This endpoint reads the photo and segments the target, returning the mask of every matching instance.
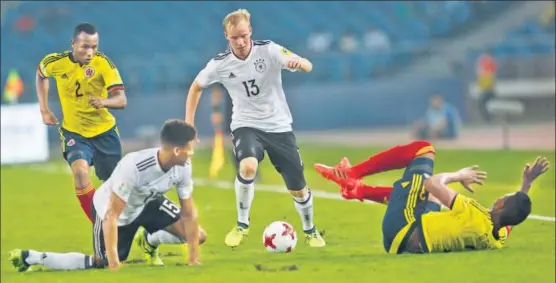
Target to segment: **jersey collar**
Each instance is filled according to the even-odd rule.
[[[253,52],[254,47],[254,43],[252,39],[251,42],[251,48],[249,53],[245,59],[242,59],[240,58],[236,55],[230,45],[229,47],[228,47],[230,51],[237,60],[242,61],[248,61],[250,57]]]
[[[168,171],[164,171],[160,163],[159,156],[160,149],[159,148],[156,152],[155,156],[156,160],[156,166],[159,171],[163,173],[165,173]]]
[[[70,52],[69,55],[69,59],[74,63],[80,64],[81,63],[77,62],[73,55],[73,52]]]
[[[76,64],[80,64],[78,65],[82,67],[87,65],[89,64],[82,64],[75,59],[73,55],[73,52],[70,51],[69,55],[69,59],[72,60],[70,61]]]

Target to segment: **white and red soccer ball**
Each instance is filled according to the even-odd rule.
[[[281,221],[275,221],[266,227],[263,234],[263,244],[267,251],[279,253],[288,253],[292,251],[295,247],[297,242],[297,236],[296,232],[294,228],[291,224]]]

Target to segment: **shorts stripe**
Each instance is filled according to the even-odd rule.
[[[418,174],[414,174],[412,178],[411,188],[410,189],[409,193],[408,198],[404,212],[407,223],[411,223],[415,221],[414,210],[416,206],[420,189],[421,189],[422,176]]]
[[[93,231],[94,245],[93,250],[94,248],[94,255],[101,257],[99,258],[104,258],[104,254],[102,253],[101,244],[102,222],[101,218],[97,215],[96,218],[96,222],[95,220]]]
[[[418,200],[419,202],[419,197],[420,193],[423,188],[423,175],[419,174],[417,176],[416,174],[417,180],[416,184],[414,186],[414,190],[413,201],[411,210],[412,220],[415,221],[416,221],[416,219],[414,213]]]
[[[61,142],[61,146],[62,152],[65,152],[66,140],[66,139],[60,126],[58,129],[58,130],[60,137]]]

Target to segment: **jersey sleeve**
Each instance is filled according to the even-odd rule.
[[[193,186],[192,173],[191,162],[188,162],[180,171],[180,181],[176,183],[176,187],[178,195],[179,198],[183,200],[191,198],[193,191]]]
[[[195,79],[200,86],[203,89],[219,81],[217,70],[217,65],[218,63],[213,59],[207,63],[207,64],[199,73]]]
[[[299,58],[299,56],[282,46],[276,43],[272,42],[269,45],[269,51],[270,55],[274,62],[280,65],[281,69],[285,69],[291,71],[289,72],[293,72],[298,71],[295,69],[291,69],[287,67],[287,63],[292,59],[297,58]]]
[[[136,167],[134,162],[129,158],[124,158],[117,166],[113,173],[111,177],[112,187],[112,191],[125,202],[127,202],[133,190],[136,188],[138,179]]]
[[[463,195],[459,194],[458,193],[452,202],[452,204],[450,208],[452,212],[457,213],[463,213],[468,209],[469,201],[470,199]]]
[[[38,73],[43,79],[51,77],[55,75],[56,75],[56,70],[55,66],[57,65],[56,62],[62,58],[63,58],[63,55],[59,53],[53,53],[46,55],[40,62],[37,71]]]
[[[107,57],[105,55],[101,55],[101,65],[100,63],[101,72],[107,91],[109,92],[120,89],[124,89],[123,81],[115,64]]]

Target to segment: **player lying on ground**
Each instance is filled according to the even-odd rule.
[[[524,221],[531,211],[531,201],[527,195],[534,180],[549,169],[547,158],[537,158],[532,166],[527,164],[523,173],[523,182],[519,192],[503,196],[496,201],[490,211],[483,207],[474,200],[458,194],[445,186],[447,183],[460,182],[470,191],[470,183],[481,183],[487,173],[476,171],[476,168],[465,168],[455,173],[443,173],[432,177],[434,152],[432,145],[425,141],[417,141],[406,145],[398,146],[373,156],[367,160],[352,167],[346,157],[335,167],[318,164],[314,166],[320,174],[342,186],[342,196],[347,199],[365,199],[389,204],[382,223],[384,247],[390,253],[412,252],[416,253],[458,251],[468,249],[489,249],[502,247],[512,227]],[[393,187],[378,187],[366,185],[361,182],[362,177],[390,170],[405,168],[402,178],[394,183]],[[440,203],[452,210],[440,213]]]
[[[189,249],[189,265],[199,265],[199,246],[206,238],[206,234],[199,226],[197,220],[197,212],[192,198],[193,186],[189,159],[196,134],[195,128],[181,120],[168,120],[163,126],[161,132],[161,147],[147,149],[127,154],[118,164],[112,175],[100,188],[94,196],[93,213],[95,217],[93,229],[93,242],[94,256],[77,253],[56,253],[31,250],[14,250],[10,252],[10,260],[20,273],[28,269],[30,265],[41,265],[54,269],[68,270],[96,268],[104,268],[107,264],[112,271],[120,268],[120,262],[127,258],[136,232],[140,227],[144,227],[146,233],[140,233],[138,241],[145,251],[152,254],[153,258],[159,261],[156,251],[159,244],[181,244],[187,242]],[[163,195],[175,186],[180,200],[181,209]]]
[[[239,167],[235,182],[237,222],[225,238],[225,244],[231,247],[238,246],[249,231],[249,214],[254,196],[254,183],[259,163],[263,160],[265,151],[276,169],[281,174],[286,186],[293,198],[295,207],[300,215],[306,242],[311,247],[324,247],[326,243],[315,226],[313,219],[313,197],[306,183],[303,164],[292,128],[292,118],[283,90],[281,74],[282,70],[311,72],[313,64],[270,40],[251,40],[252,31],[249,12],[241,9],[227,15],[223,21],[224,33],[229,43],[229,49],[209,61],[206,66],[198,75],[189,90],[186,105],[186,121],[194,124],[195,113],[203,89],[215,83],[220,83],[225,87],[233,102],[231,127],[234,154]]]
[[[89,167],[94,165],[96,175],[100,180],[105,181],[109,178],[122,156],[122,147],[115,119],[107,109],[120,109],[126,107],[127,101],[122,80],[113,62],[98,50],[99,35],[94,26],[84,23],[78,25],[75,29],[71,44],[72,50],[60,53],[49,54],[40,62],[36,75],[36,87],[43,123],[47,125],[58,125],[57,119],[48,106],[49,77],[53,77],[56,81],[63,117],[62,124],[59,129],[63,155],[70,166],[73,176],[76,194],[85,213],[93,223],[91,206],[95,190],[89,178]]]

